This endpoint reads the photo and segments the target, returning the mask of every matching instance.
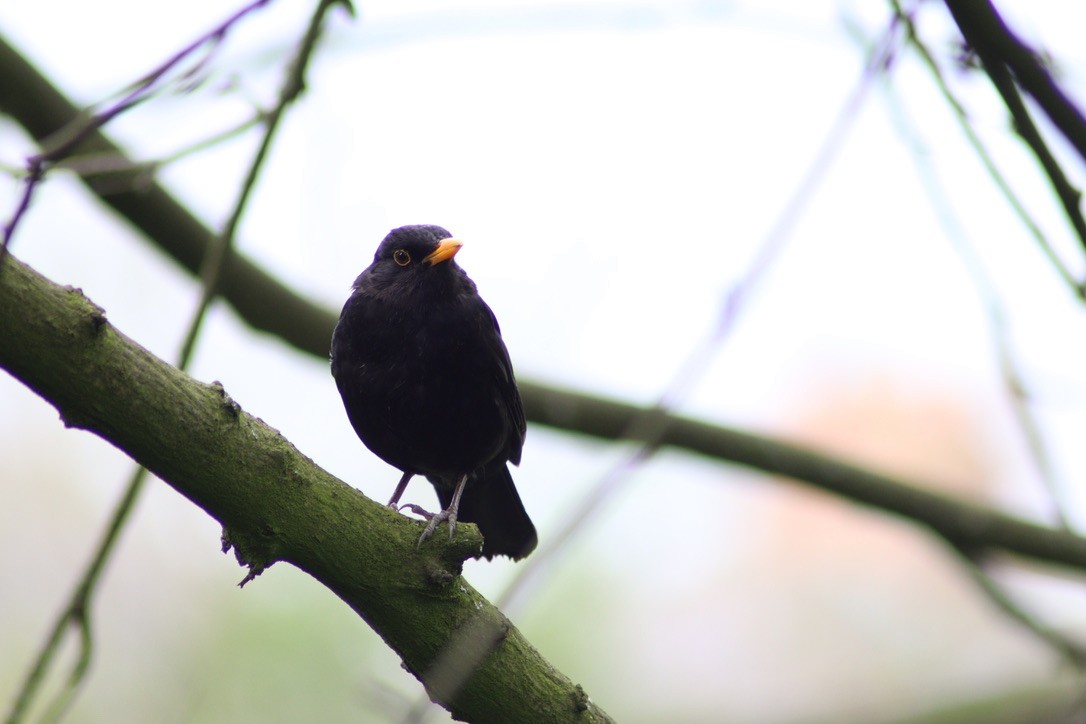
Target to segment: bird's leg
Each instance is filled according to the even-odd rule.
[[[410,503],[399,506],[398,502],[414,474],[409,472],[405,472],[398,484],[388,504],[388,507],[399,512],[404,509],[408,509],[416,514],[428,520],[434,515],[416,504]]]
[[[388,507],[399,511],[398,502],[405,490],[414,473],[408,472],[404,472],[388,504]]]
[[[460,500],[467,483],[468,475],[464,474],[459,479],[450,503],[446,509],[430,517],[428,524],[419,539],[418,546],[421,547],[422,543],[431,537],[441,521],[448,521],[450,540],[454,536]]]

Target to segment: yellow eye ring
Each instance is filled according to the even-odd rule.
[[[397,265],[402,266],[400,267],[406,266],[411,263],[411,256],[405,249],[396,249],[393,254],[393,259]]]

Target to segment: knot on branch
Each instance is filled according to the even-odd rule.
[[[276,531],[269,526],[263,526],[255,537],[237,528],[224,527],[221,538],[223,554],[233,549],[238,564],[249,568],[246,575],[239,583],[239,588],[253,580],[279,559],[277,542],[278,538]]]
[[[86,328],[91,337],[97,337],[108,323],[104,310],[86,297],[81,288],[65,285],[64,289],[68,295],[69,302],[76,307],[87,322]]]
[[[241,406],[227,393],[223,385],[220,381],[216,380],[211,383],[212,389],[219,395],[222,407],[232,418],[237,419],[239,418],[242,410]]]

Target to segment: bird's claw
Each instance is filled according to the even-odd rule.
[[[389,507],[391,507],[399,512],[405,509],[407,509],[429,521],[434,518],[434,514],[426,510],[417,504],[409,503],[397,506],[395,505]]]
[[[433,535],[439,525],[443,521],[448,521],[449,537],[451,541],[455,532],[457,517],[456,512],[446,509],[436,514],[428,514],[428,523],[420,537],[418,543],[417,548],[421,548],[421,545]]]

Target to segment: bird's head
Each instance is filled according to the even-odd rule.
[[[439,279],[452,279],[462,277],[462,271],[452,259],[463,245],[445,229],[434,225],[411,225],[393,229],[379,245],[372,264],[361,276],[356,284],[368,276],[370,282],[375,282],[382,287],[395,287],[402,288],[422,284],[429,280],[434,283]]]

